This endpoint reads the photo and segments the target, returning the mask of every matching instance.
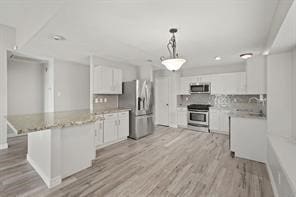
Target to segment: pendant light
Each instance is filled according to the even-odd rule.
[[[163,55],[160,59],[161,59],[161,63],[169,70],[174,72],[175,71],[179,70],[186,61],[185,59],[179,57],[178,53],[176,51],[176,41],[175,34],[177,31],[177,29],[175,28],[173,28],[169,30],[172,35],[172,36],[170,39],[168,44],[167,45],[168,50],[170,54],[170,56],[169,58],[165,58]]]

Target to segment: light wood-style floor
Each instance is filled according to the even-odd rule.
[[[137,197],[152,196],[172,196],[215,197],[273,197],[270,181],[264,164],[247,160],[231,158],[228,149],[228,137],[223,135],[197,132],[183,129],[175,129],[164,127],[157,127],[157,131],[152,135],[137,141],[127,140],[97,151],[97,157],[92,167],[64,179],[62,184],[52,189],[47,189],[39,176],[26,161],[26,137],[16,137],[9,140],[9,149],[0,151],[0,196],[51,196],[55,197],[64,196],[133,196]]]

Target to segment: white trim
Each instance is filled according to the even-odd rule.
[[[33,161],[30,156],[27,153],[27,160],[31,165],[34,169],[40,176],[43,180],[45,184],[46,184],[48,188],[52,188],[60,184],[61,184],[62,181],[61,176],[58,176],[53,178],[47,177],[43,171],[41,169],[35,161],[34,163],[34,159]]]
[[[272,172],[270,167],[267,161],[266,163],[267,171],[268,173],[272,188],[274,195],[274,197],[279,197],[278,191],[276,185]]]
[[[170,126],[168,127],[174,128],[178,128],[178,125],[174,123],[173,125],[172,123],[168,125]]]
[[[7,149],[8,147],[8,143],[3,143],[5,144],[0,144],[0,150]]]

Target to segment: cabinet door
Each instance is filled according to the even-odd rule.
[[[195,83],[197,81],[197,77],[181,77],[180,80],[179,93],[177,94],[182,95],[189,95],[190,93],[190,85],[191,83]]]
[[[231,96],[231,94],[235,95],[242,94],[245,92],[245,74],[242,72],[239,72],[235,73],[230,73],[222,74],[212,75],[211,82],[211,94],[226,94],[224,95],[230,94]]]
[[[225,94],[224,81],[224,79],[223,75],[219,74],[215,75],[213,75],[211,81],[211,94]]]
[[[257,56],[247,60],[246,70],[247,72],[246,76],[247,80],[247,93],[250,94],[266,94],[266,57],[262,56]]]
[[[183,111],[179,110],[177,113],[177,116],[178,126],[185,127],[187,127],[187,112],[182,110]]]
[[[210,130],[217,131],[219,131],[220,127],[220,115],[219,110],[214,109],[210,109],[210,111],[209,116],[210,114],[209,124]]]
[[[103,123],[105,123],[101,120],[97,120],[99,121],[96,121],[95,126],[95,142],[96,146],[102,145],[103,143],[103,139],[104,141],[103,136],[104,127]]]
[[[104,122],[104,143],[112,142],[113,141],[117,140],[117,127],[116,122],[117,124],[117,118],[115,119],[105,119]]]
[[[112,92],[115,94],[122,94],[122,71],[119,69],[113,69],[113,81]]]
[[[240,92],[239,90],[240,94],[247,94],[247,85],[246,76],[246,72],[241,72],[241,77],[240,81],[241,79],[240,88]]]
[[[120,118],[118,121],[118,138],[123,138],[129,136],[129,118],[127,117],[125,118]]]
[[[188,95],[189,93],[189,86],[188,82],[187,82],[185,77],[181,77],[179,83],[179,89],[178,94],[181,95]]]
[[[100,66],[99,67],[95,67],[94,72],[94,93],[97,94],[107,94],[112,93],[113,77],[112,68]]]
[[[221,110],[220,113],[220,131],[228,135],[229,133],[229,115],[228,115],[230,111],[226,110]]]

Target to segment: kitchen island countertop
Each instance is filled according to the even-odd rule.
[[[14,115],[10,115],[6,117],[8,124],[18,135],[25,134],[42,130],[57,128],[62,128],[91,123],[103,118],[101,115],[109,113],[113,113],[126,111],[131,110],[124,108],[113,108],[115,109],[98,110],[91,113],[88,109],[82,110],[78,110],[59,112],[35,113],[37,114]]]

